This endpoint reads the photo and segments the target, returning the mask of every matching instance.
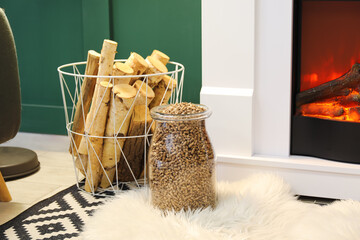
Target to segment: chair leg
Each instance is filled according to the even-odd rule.
[[[0,171],[0,202],[8,202],[12,200],[11,196],[9,192],[3,177]]]

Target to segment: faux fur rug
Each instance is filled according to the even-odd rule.
[[[162,214],[159,210],[153,208],[149,202],[149,193],[148,189],[129,191],[104,204],[85,225],[82,235],[83,239],[137,239],[141,240],[160,239],[174,240],[181,239],[217,239],[229,239],[284,240],[288,239],[305,240],[360,240],[360,202],[349,200],[335,202],[329,205],[323,206],[298,201],[291,192],[291,188],[279,177],[273,175],[263,174],[253,176],[241,182],[218,184],[218,204],[215,210],[207,209],[200,211]]]

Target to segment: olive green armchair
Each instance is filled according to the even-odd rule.
[[[15,137],[20,127],[21,111],[20,85],[16,49],[13,34],[7,18],[3,9],[0,8],[0,144],[5,142]],[[27,149],[16,147],[5,147],[0,145],[0,171],[5,180],[22,177],[35,172],[39,169],[40,165],[35,152]],[[2,178],[0,173],[0,187]],[[2,188],[4,190],[5,183]]]

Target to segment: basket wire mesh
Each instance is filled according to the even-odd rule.
[[[147,184],[147,150],[150,145],[151,131],[154,121],[152,120],[149,125],[147,117],[149,109],[145,107],[145,122],[143,134],[134,136],[128,136],[119,134],[126,121],[130,118],[135,106],[136,101],[144,84],[148,84],[149,78],[156,76],[162,76],[167,75],[176,81],[176,85],[172,80],[168,82],[164,93],[161,97],[160,105],[163,104],[166,92],[170,90],[171,94],[168,103],[177,103],[182,101],[184,78],[184,65],[173,61],[168,63],[167,67],[173,69],[165,73],[161,73],[140,75],[112,76],[95,76],[83,74],[87,61],[67,64],[58,67],[59,77],[65,115],[66,127],[69,139],[70,150],[73,159],[76,182],[78,189],[84,191],[85,180],[91,187],[91,194],[96,195],[113,195],[129,188],[137,188]],[[82,111],[82,120],[85,127],[87,113],[84,112],[84,105],[82,97],[81,86],[85,78],[102,79],[109,79],[107,87],[114,85],[115,79],[138,78],[142,81],[141,85],[137,91],[136,95],[119,128],[115,130],[115,123],[114,128],[113,136],[92,136],[87,133],[87,129],[83,132],[76,132],[72,130],[75,111],[78,101],[81,101]],[[90,138],[101,139],[101,143],[106,139],[112,139],[114,142],[114,154],[115,176],[114,180],[110,179],[102,162],[101,153],[96,154],[96,160],[100,165],[100,171],[110,184],[107,188],[96,187],[93,182],[94,178],[89,155],[81,155],[78,148],[75,143],[74,136],[76,135],[80,136],[86,140],[87,152],[92,151],[96,152]],[[124,142],[131,138],[143,138],[143,177],[139,178],[135,175],[131,166],[130,161],[123,152]],[[122,182],[119,179],[119,172],[118,168],[119,160],[115,157],[119,155],[124,159],[125,163],[132,176],[132,181]],[[96,107],[96,111],[91,120],[91,127],[94,123],[100,108],[100,104]],[[148,87],[146,87],[145,105],[149,106],[148,97]],[[110,95],[115,105],[115,95],[112,91]],[[80,167],[76,165],[76,161],[80,161]],[[115,61],[125,62],[125,59]],[[105,91],[101,98],[105,98]],[[87,168],[84,163],[90,166]]]

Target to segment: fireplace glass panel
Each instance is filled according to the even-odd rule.
[[[345,162],[360,163],[360,140],[360,92],[360,35],[360,1],[333,1],[311,0],[294,0],[293,74],[293,95],[291,141],[291,154],[315,156]]]

